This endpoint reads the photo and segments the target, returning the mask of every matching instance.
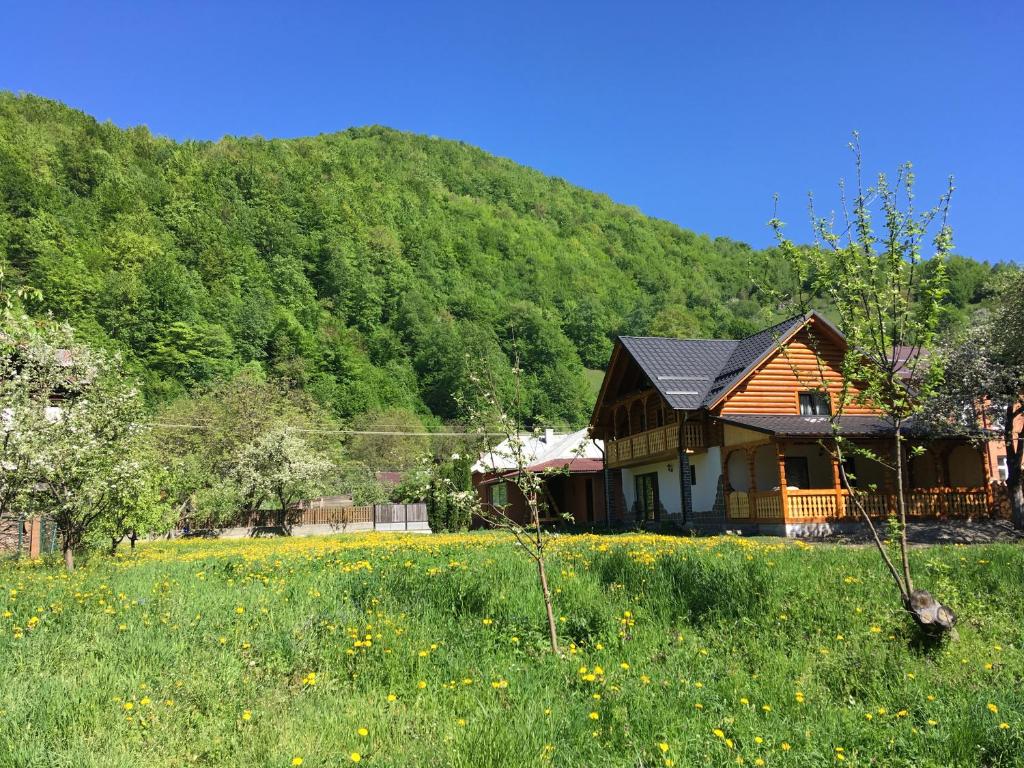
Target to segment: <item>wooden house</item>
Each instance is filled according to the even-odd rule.
[[[826,447],[834,435],[830,411],[841,387],[840,369],[846,346],[844,336],[819,314],[795,316],[742,340],[690,340],[622,336],[617,342],[592,416],[591,435],[605,442],[606,519],[611,524],[675,523],[687,526],[792,535],[828,530],[857,519],[838,465]],[[911,427],[906,433],[910,446],[921,445],[925,452],[904,458],[909,485],[908,514],[913,518],[985,516],[993,506],[988,453],[964,440],[931,440],[915,435]],[[872,514],[883,517],[895,509],[895,476],[889,468],[859,455],[848,459],[847,469]],[[837,420],[842,438],[871,449],[878,456],[892,456],[894,440],[892,426],[863,405],[852,405]]]

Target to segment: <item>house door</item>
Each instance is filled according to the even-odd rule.
[[[640,474],[635,477],[636,502],[637,506],[638,520],[654,520],[658,519],[659,498],[657,473]]]
[[[787,485],[801,489],[810,489],[808,461],[806,457],[800,456],[785,458],[785,469]]]

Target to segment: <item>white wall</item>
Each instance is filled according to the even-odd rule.
[[[678,458],[653,464],[626,468],[622,469],[623,490],[628,510],[631,510],[636,500],[634,479],[636,475],[657,472],[660,502],[667,514],[680,515],[682,509],[681,500],[679,466]]]
[[[689,459],[695,473],[696,484],[691,486],[692,500],[692,507],[694,512],[709,512],[713,510],[721,474],[721,449],[716,446],[708,449],[706,453],[691,454]]]

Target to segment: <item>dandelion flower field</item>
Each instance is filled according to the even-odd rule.
[[[642,534],[556,537],[548,567],[565,654],[559,659],[548,653],[544,613],[532,564],[507,537],[489,533],[425,536],[374,534],[302,539],[154,542],[115,559],[96,556],[70,576],[54,566],[23,562],[0,565],[0,766],[415,766],[621,766],[1024,765],[1023,548],[1011,545],[924,548],[913,551],[918,582],[957,609],[960,639],[936,650],[920,648],[873,550],[734,538],[685,539]]]

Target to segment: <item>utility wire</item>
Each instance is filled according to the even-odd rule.
[[[487,436],[508,436],[504,433],[496,432],[427,432],[393,431],[353,430],[335,430],[300,428],[290,428],[297,432],[317,434],[362,435],[399,436],[455,436],[464,437]],[[181,424],[175,423],[153,422],[149,426],[162,428],[206,431],[212,429],[213,425]]]

